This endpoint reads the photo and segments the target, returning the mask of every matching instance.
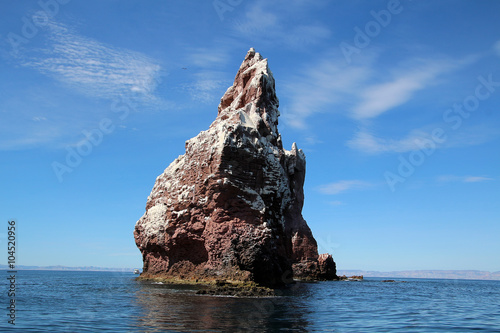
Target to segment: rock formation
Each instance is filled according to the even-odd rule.
[[[153,189],[147,201],[146,212],[136,224],[134,234],[136,243],[143,256],[143,276],[202,281],[226,280],[233,281],[252,281],[265,286],[276,287],[290,281],[291,277],[302,279],[337,279],[335,265],[331,255],[325,254],[318,256],[317,244],[301,213],[304,201],[305,155],[294,143],[290,151],[283,149],[281,137],[277,130],[279,112],[274,79],[267,62],[252,47],[247,54],[235,78],[234,82],[221,99],[217,117],[210,127],[185,143],[185,154],[179,157],[157,178]]]

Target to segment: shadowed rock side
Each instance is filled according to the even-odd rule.
[[[284,149],[277,129],[279,112],[274,79],[265,59],[251,48],[237,73],[234,83],[222,97],[217,117],[209,128],[186,142],[184,155],[180,156],[157,178],[153,189],[147,201],[146,212],[136,224],[134,234],[136,243],[143,256],[143,277],[162,277],[174,280],[208,282],[223,279],[240,282],[255,282],[265,286],[274,287],[282,285],[293,277],[304,279],[337,279],[335,265],[331,255],[318,255],[317,244],[301,213],[304,201],[305,154],[294,143],[290,152]]]

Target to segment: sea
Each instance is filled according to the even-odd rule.
[[[136,274],[120,272],[55,271],[17,271],[15,285],[15,325],[8,323],[9,304],[12,298],[8,294],[9,284],[7,271],[0,271],[4,275],[0,300],[3,314],[0,324],[0,332],[229,332],[500,332],[500,281],[425,279],[407,279],[395,278],[396,282],[383,282],[386,278],[366,278],[361,281],[335,281],[308,283],[297,283],[285,290],[278,292],[279,296],[263,298],[196,295],[197,287],[162,284],[135,280]]]

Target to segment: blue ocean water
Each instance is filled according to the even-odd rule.
[[[334,282],[300,283],[285,291],[281,296],[269,298],[242,298],[195,295],[196,288],[135,281],[132,273],[48,271],[18,271],[17,280],[15,331],[7,322],[8,290],[6,278],[2,278],[1,306],[4,314],[0,323],[0,331],[37,332],[281,332],[467,332],[471,331],[500,332],[500,281],[443,280],[431,279],[406,279],[407,283],[385,283],[377,278],[370,278],[360,282]]]

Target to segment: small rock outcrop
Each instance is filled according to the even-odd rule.
[[[254,49],[250,49],[238,71],[233,84],[222,97],[216,118],[209,128],[186,142],[184,155],[180,156],[158,177],[147,201],[146,212],[136,224],[134,233],[135,241],[143,256],[143,277],[162,277],[176,280],[206,282],[219,280],[238,281],[252,281],[264,286],[275,287],[283,285],[292,278],[315,280],[337,279],[335,264],[330,254],[318,255],[317,244],[301,212],[304,202],[303,188],[306,168],[305,154],[294,143],[290,151],[285,150],[277,127],[279,112],[274,79],[267,62]]]

